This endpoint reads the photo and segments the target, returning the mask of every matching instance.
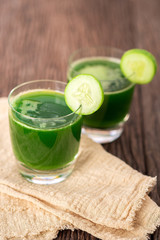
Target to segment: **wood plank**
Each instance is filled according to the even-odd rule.
[[[159,206],[160,204],[160,166],[159,162],[160,156],[160,146],[159,148],[160,140],[159,128],[160,124],[160,97],[159,90],[160,84],[159,80],[160,76],[160,72],[159,69],[153,82],[140,89],[141,93],[141,112],[143,123],[141,126],[141,130],[143,135],[143,149],[144,161],[146,168],[146,174],[152,176],[157,176],[157,185],[150,195],[154,201],[156,201]],[[142,0],[136,2],[137,19],[137,47],[141,48],[145,48],[153,53],[157,60],[159,66],[160,60],[160,49],[159,45],[160,37],[160,2],[158,1],[146,1]],[[160,230],[159,228],[151,238],[152,240],[156,240],[160,239]],[[143,9],[143,11],[140,10]]]

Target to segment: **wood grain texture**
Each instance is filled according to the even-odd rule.
[[[0,0],[0,96],[7,96],[10,90],[19,83],[35,79],[57,79],[62,81],[66,81],[66,74],[68,58],[72,52],[78,48],[96,45],[107,45],[117,47],[125,50],[131,48],[144,48],[152,52],[155,56],[158,62],[160,62],[160,1],[156,0],[151,1],[147,0],[87,0],[45,0],[22,0]],[[159,92],[160,86],[160,72],[159,69],[153,82],[145,86],[137,86],[134,95],[131,112],[131,116],[120,139],[112,143],[103,145],[105,149],[119,157],[125,161],[131,166],[144,174],[153,176],[158,175],[158,182],[157,186],[151,194],[152,199],[160,206],[160,96]],[[68,230],[59,232],[57,240],[95,240],[96,238],[79,230],[72,232]],[[150,239],[155,240],[160,240],[160,232],[158,229]]]

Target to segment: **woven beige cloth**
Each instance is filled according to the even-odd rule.
[[[15,159],[13,155],[10,143],[7,110],[7,98],[1,98],[0,101],[0,210],[0,240],[6,240],[10,239],[15,240],[49,240],[56,237],[58,230],[68,228],[73,230],[78,228],[104,240],[143,240],[147,239],[148,234],[153,232],[160,223],[160,209],[147,195],[156,183],[156,178],[145,176],[130,167],[121,160],[105,151],[99,144],[95,143],[86,137],[82,136],[80,147],[80,151],[75,168],[71,176],[65,181],[58,184],[46,186],[33,184],[26,181],[18,172]]]

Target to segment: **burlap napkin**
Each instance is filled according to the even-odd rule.
[[[80,152],[75,169],[71,176],[64,182],[54,185],[45,186],[32,184],[23,179],[18,172],[14,157],[11,148],[8,125],[7,108],[7,99],[3,97],[0,101],[0,210],[0,239],[25,240],[49,240],[56,237],[58,230],[67,228],[72,229],[78,228],[90,233],[99,238],[109,240],[143,240],[147,239],[148,233],[152,233],[160,223],[160,208],[146,195],[156,183],[156,178],[145,176],[134,170],[118,158],[106,152],[100,145],[93,142],[83,135],[80,147]]]

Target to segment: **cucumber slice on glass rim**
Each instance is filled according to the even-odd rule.
[[[104,94],[102,86],[100,82],[94,76],[87,74],[80,74],[75,77],[70,81],[68,83],[65,89],[64,94],[66,103],[71,110],[76,111],[81,105],[81,108],[78,114],[83,115],[88,115],[93,113],[99,109],[103,102],[104,98]]]
[[[141,84],[146,84],[152,81],[152,80],[156,73],[157,67],[157,65],[155,57],[149,52],[143,49],[132,49],[127,51],[123,54],[123,55],[121,59],[120,66],[122,72],[125,77],[130,81],[134,83]]]

